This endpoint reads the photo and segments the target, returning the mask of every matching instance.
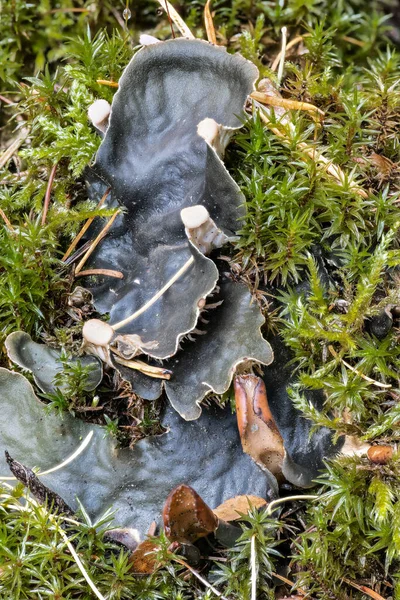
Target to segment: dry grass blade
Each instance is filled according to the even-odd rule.
[[[330,352],[334,357],[338,359],[349,369],[363,379],[374,385],[387,389],[392,387],[392,385],[379,382],[375,380],[364,374],[341,358],[331,345],[329,345],[328,348]]]
[[[79,273],[86,262],[97,246],[110,229],[116,218],[121,212],[119,208],[114,215],[110,219],[105,226],[100,232],[91,245],[77,266],[75,272],[75,274]]]
[[[107,80],[99,79],[95,82],[101,85],[105,85],[109,87],[117,88],[119,87],[119,83],[117,82]]]
[[[25,129],[19,133],[17,137],[4,152],[0,155],[0,168],[3,168],[6,164],[12,157],[13,155],[19,148],[28,135],[28,131]]]
[[[77,274],[75,274],[75,278],[90,276],[96,276],[101,275],[109,277],[111,277],[119,279],[123,279],[124,277],[123,273],[119,271],[114,270],[102,269],[89,269],[87,270],[81,271]]]
[[[372,598],[374,600],[386,600],[385,598],[378,593],[368,587],[363,585],[359,585],[356,583],[346,578],[343,578],[343,581],[352,587],[358,590]]]
[[[204,19],[207,37],[207,40],[211,43],[217,45],[216,33],[215,30],[212,16],[210,8],[211,0],[207,0],[204,10]]]
[[[300,142],[297,147],[307,156],[312,160],[325,168],[326,172],[338,181],[342,186],[346,181],[346,176],[339,166],[335,165],[332,161],[329,160],[319,151],[314,147],[310,146],[304,142]],[[270,130],[284,141],[289,142],[288,138],[286,134],[278,128],[276,123],[272,123],[271,121],[259,105],[258,105],[261,109],[259,113],[261,119]],[[353,192],[364,198],[368,198],[368,193],[354,182],[351,186]]]
[[[194,262],[194,257],[192,256],[175,274],[152,298],[139,309],[131,315],[125,319],[112,326],[114,330],[120,329],[137,318],[142,314],[149,308],[171,287],[187,270]]]
[[[173,22],[176,26],[183,36],[189,39],[195,39],[195,37],[186,24],[180,16],[172,5],[166,0],[157,0],[161,6],[171,18]]]
[[[57,167],[57,163],[55,164],[54,164],[51,170],[46,191],[45,196],[41,225],[44,226],[46,221],[48,211],[50,203],[51,192],[54,180]]]
[[[296,584],[287,578],[277,573],[273,572],[272,571],[271,575],[276,578],[290,586],[293,590],[294,589],[302,595],[306,596],[308,594],[302,588],[298,587],[296,587]]]
[[[204,578],[193,568],[183,560],[180,559],[176,557],[173,557],[173,560],[186,568],[200,581],[217,596],[223,600],[229,600],[213,586]]]
[[[138,360],[126,360],[120,357],[116,356],[115,359],[116,362],[131,369],[136,370],[145,374],[153,378],[168,380],[171,378],[172,373],[171,371],[161,367],[156,367],[143,362]]]
[[[7,227],[10,231],[14,231],[14,229],[11,223],[3,210],[0,207],[0,215]]]
[[[291,41],[287,43],[286,48],[286,52],[294,46],[302,41],[305,36],[296,36],[296,37],[291,40]],[[271,69],[272,71],[276,71],[280,62],[282,54],[282,50],[280,50],[280,51],[274,60],[273,65],[272,63]]]
[[[92,223],[95,217],[90,217],[86,222],[77,235],[67,250],[62,258],[63,262],[68,258],[79,242]],[[110,192],[111,188],[107,188],[101,199],[97,205],[95,210],[98,210],[102,206]]]
[[[262,92],[254,91],[250,96],[251,98],[256,100],[261,103],[272,106],[285,108],[289,110],[296,110],[316,112],[321,116],[325,116],[325,113],[320,109],[314,105],[306,102],[300,102],[292,100],[281,98],[266,94]]]

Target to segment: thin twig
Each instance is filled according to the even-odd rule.
[[[75,278],[90,276],[96,276],[101,275],[115,278],[119,279],[123,279],[124,277],[123,273],[119,271],[106,269],[89,269],[87,270],[81,271],[77,274],[75,274]]]
[[[264,104],[277,107],[281,107],[286,108],[290,110],[298,110],[316,112],[321,116],[325,116],[324,112],[316,106],[310,103],[305,102],[301,102],[269,95],[263,92],[254,91],[250,95],[250,97]]]
[[[193,568],[187,563],[183,560],[174,556],[173,559],[176,562],[180,564],[186,568],[197,578],[209,589],[217,596],[223,600],[228,600],[226,597],[213,586],[204,578]]]
[[[3,210],[0,207],[0,215],[4,221],[7,227],[10,231],[14,231],[14,228]]]
[[[161,6],[171,18],[183,36],[190,39],[195,39],[195,37],[186,24],[172,5],[166,0],[157,0]]]
[[[105,236],[111,227],[115,220],[117,216],[122,212],[119,208],[114,215],[110,219],[103,228],[92,243],[87,251],[81,260],[78,264],[75,270],[75,275],[81,271],[88,258],[89,258],[99,243]]]
[[[156,302],[179,278],[184,274],[194,261],[193,255],[158,292],[145,304],[139,309],[130,316],[114,325],[112,325],[113,329],[116,330],[120,329],[129,323],[134,320],[142,314]]]
[[[77,235],[65,253],[61,260],[64,262],[72,252],[75,248],[85,233],[92,223],[95,217],[90,217],[86,222]],[[102,206],[110,192],[111,188],[109,186],[105,192],[96,207],[96,211]]]
[[[272,571],[271,575],[276,578],[290,586],[297,591],[302,595],[306,596],[308,594],[301,588],[296,586],[296,583],[281,575],[277,573],[273,572]]]
[[[362,585],[358,585],[358,584],[346,578],[342,578],[342,582],[343,581],[349,585],[367,595],[375,600],[385,600],[384,597],[370,588],[366,586]]]
[[[217,45],[216,33],[210,8],[211,0],[207,0],[204,10],[204,19],[207,37],[207,39],[211,44]]]
[[[333,356],[338,359],[348,368],[353,372],[363,379],[379,387],[388,389],[392,387],[392,385],[379,382],[375,380],[364,374],[360,371],[351,365],[341,357],[338,354],[334,349],[332,345],[328,345],[328,349]]]
[[[51,192],[58,163],[55,163],[52,168],[50,174],[45,195],[41,225],[44,226],[45,224],[48,211],[50,202]]]
[[[64,540],[79,569],[89,586],[92,590],[99,600],[106,600],[106,599],[97,588],[94,583],[91,579],[79,557],[69,539],[63,530],[57,523],[57,528],[59,533]]]
[[[27,138],[28,134],[27,130],[24,130],[19,133],[17,137],[10,145],[0,156],[0,168],[4,167],[5,164],[11,159],[13,155],[19,148],[25,139]]]
[[[119,87],[119,83],[117,82],[107,80],[99,79],[95,81],[97,82],[96,83],[110,87],[118,88]]]
[[[115,360],[116,362],[131,369],[136,370],[145,374],[153,378],[169,380],[173,372],[162,367],[156,367],[148,364],[142,361],[136,360],[126,360],[116,355]]]

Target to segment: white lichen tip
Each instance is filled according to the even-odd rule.
[[[220,130],[220,126],[218,124],[214,119],[210,118],[206,118],[200,122],[197,127],[197,131],[198,135],[204,139],[208,144],[213,145],[214,140],[217,138]]]
[[[209,212],[204,206],[200,205],[196,205],[194,206],[185,208],[181,210],[181,218],[185,228],[189,229],[193,229],[197,228],[206,223],[209,218]]]
[[[98,319],[92,319],[87,321],[86,321],[83,327],[82,332],[83,337],[86,342],[93,345],[105,347],[109,344],[114,335],[114,329],[107,323]]]
[[[141,34],[139,38],[139,44],[143,46],[147,46],[159,43],[161,43],[161,40],[160,40],[155,37],[151,35],[145,34]]]
[[[103,99],[99,99],[89,106],[88,111],[88,116],[93,125],[98,129],[104,132],[107,128],[108,124],[108,120],[111,110],[111,106],[108,101]]]

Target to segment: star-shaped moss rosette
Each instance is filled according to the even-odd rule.
[[[185,419],[192,420],[200,415],[199,403],[209,392],[224,393],[228,388],[237,365],[245,361],[269,364],[273,358],[271,348],[259,332],[264,319],[244,286],[221,279],[215,262],[207,256],[232,238],[244,213],[244,198],[222,163],[221,157],[232,133],[242,125],[244,106],[258,76],[257,67],[239,55],[230,55],[223,49],[199,40],[177,39],[145,47],[136,54],[124,72],[112,104],[109,118],[102,116],[102,130],[106,132],[91,170],[112,190],[108,204],[125,208],[92,254],[89,269],[105,272],[115,270],[123,275],[116,280],[105,277],[87,281],[97,310],[110,315],[109,324],[102,326],[98,321],[84,326],[85,351],[96,353],[118,368],[131,382],[134,390],[145,399],[154,399],[161,394],[163,380],[170,401]],[[162,368],[132,359],[141,354],[164,362]],[[203,311],[211,305],[218,306],[215,318],[209,313],[204,317],[213,324],[198,321]],[[189,334],[195,335],[195,343],[182,341]]]
[[[171,407],[167,408],[162,422],[168,431],[160,436],[143,439],[131,449],[117,450],[113,441],[100,426],[88,424],[66,413],[62,418],[54,413],[46,414],[44,405],[37,398],[30,383],[22,375],[0,368],[0,388],[2,392],[0,419],[0,476],[9,476],[5,455],[6,449],[13,458],[29,467],[41,467],[40,481],[60,495],[73,510],[77,508],[76,495],[93,519],[97,518],[111,506],[116,510],[115,521],[118,525],[137,528],[143,538],[154,519],[160,523],[163,504],[169,492],[179,484],[191,485],[211,507],[216,507],[224,501],[238,494],[254,494],[267,499],[277,496],[277,482],[271,474],[261,471],[242,450],[234,416],[229,408],[222,410],[215,407],[204,411],[198,420],[187,424]],[[66,461],[83,443],[84,447],[79,455],[70,461]],[[56,470],[51,469],[64,461],[64,466]]]

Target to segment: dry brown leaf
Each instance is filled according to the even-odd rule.
[[[142,574],[151,574],[156,570],[158,566],[156,558],[156,551],[158,548],[159,543],[158,538],[150,538],[140,543],[128,559],[131,566],[131,570],[135,573]]]
[[[256,462],[265,466],[275,475],[281,475],[284,455],[284,447],[282,438],[269,408],[265,385],[262,379],[253,375],[243,375],[235,378],[234,384],[237,419],[243,450],[253,458]]]
[[[249,495],[242,495],[229,499],[213,510],[214,514],[220,519],[228,522],[240,519],[240,514],[247,514],[250,507],[256,508],[260,508],[267,505],[266,500],[257,496]]]

